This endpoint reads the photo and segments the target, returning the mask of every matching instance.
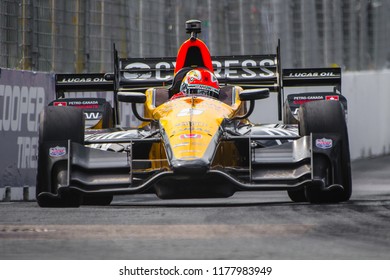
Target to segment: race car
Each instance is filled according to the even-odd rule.
[[[190,37],[181,46],[176,57],[150,58],[120,58],[114,47],[114,73],[92,74],[56,74],[56,99],[40,113],[38,164],[36,191],[37,203],[42,207],[77,207],[81,205],[109,205],[115,195],[153,193],[162,199],[187,198],[226,198],[238,191],[286,191],[293,202],[334,203],[349,200],[352,190],[348,135],[346,122],[347,112],[347,101],[341,94],[341,70],[337,68],[293,69],[281,69],[279,43],[275,54],[230,56],[211,56],[207,46],[198,36],[201,31],[201,22],[197,20],[186,21],[186,30]],[[277,109],[279,122],[272,124],[255,124],[248,119],[255,109],[257,100],[268,98],[271,93],[279,96]],[[131,103],[133,113],[140,121],[139,127],[121,127],[119,102]],[[103,98],[67,98],[68,91],[107,91],[113,94],[112,103]],[[332,87],[329,91],[308,92],[290,94],[284,99],[286,87]]]

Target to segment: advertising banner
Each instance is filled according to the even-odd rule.
[[[5,200],[18,200],[34,198],[35,191],[38,147],[39,114],[44,108],[48,104],[55,99],[55,83],[54,74],[6,69],[0,69],[0,201]],[[131,112],[131,105],[125,103],[120,105],[121,126],[136,126],[140,123]],[[87,97],[101,97],[112,103],[113,94],[109,92],[67,92],[66,97],[74,98]]]
[[[52,98],[54,90],[54,82],[51,74],[26,71],[19,71],[7,69],[0,69],[0,165],[0,189],[6,187],[12,187],[35,186],[36,169],[37,165],[38,137],[38,121],[40,112],[48,102],[49,98]]]

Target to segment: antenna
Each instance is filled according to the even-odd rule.
[[[198,32],[199,33],[201,33],[201,22],[202,21],[193,19],[191,20],[186,21],[186,32],[187,34],[191,34],[191,40],[196,40]]]

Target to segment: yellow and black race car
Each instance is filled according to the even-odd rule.
[[[43,207],[76,207],[83,204],[96,205],[109,205],[114,195],[146,193],[154,193],[161,198],[189,198],[230,197],[237,191],[263,191],[278,190],[287,191],[293,202],[329,203],[346,201],[350,198],[352,190],[348,135],[346,121],[347,101],[340,93],[341,73],[339,68],[293,69],[281,69],[279,45],[275,54],[211,57],[208,48],[197,36],[200,32],[200,21],[190,20],[185,24],[190,38],[181,45],[176,58],[120,58],[114,48],[114,73],[98,74],[56,74],[56,99],[43,110],[40,117],[38,165],[36,193],[38,204]],[[270,92],[278,95],[278,114],[280,122],[275,124],[253,124],[248,118],[255,108],[255,101],[269,97]],[[119,102],[131,103],[133,113],[141,122],[139,128],[120,127]],[[113,104],[101,98],[66,98],[67,91],[113,91]],[[284,88],[289,87],[318,86],[334,86],[329,92],[313,92],[288,95],[284,103]]]

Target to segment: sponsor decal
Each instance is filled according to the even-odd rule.
[[[293,73],[289,73],[288,77],[300,78],[311,77],[338,77],[338,75],[333,72],[297,72]]]
[[[267,67],[276,65],[274,59],[264,58],[259,57],[256,59],[225,59],[227,60],[217,58],[213,59],[212,63],[214,68],[214,73],[217,78],[227,77],[232,78],[254,78],[258,77],[263,78],[268,78],[275,77],[277,73],[275,73]]]
[[[229,77],[230,78],[272,78],[276,77],[276,74],[271,67],[275,66],[276,64],[275,58],[271,56],[266,55],[264,56],[247,56],[237,57],[237,59],[231,59],[224,57],[212,57],[212,64],[214,69],[214,73],[217,78]],[[139,61],[136,59],[122,59],[121,62],[123,69],[128,70],[122,74],[124,79],[132,80],[136,79],[139,80],[154,79],[162,81],[167,81],[173,77],[173,73],[176,63],[176,58],[165,58],[164,61],[157,59],[150,59]]]
[[[97,100],[71,100],[73,101],[68,101],[68,106],[72,106],[83,109],[98,109],[99,107],[99,101]]]
[[[67,106],[67,102],[53,102],[53,106]]]
[[[69,101],[69,105],[72,106],[78,106],[95,105],[99,105],[99,101],[97,100],[72,100],[74,101]]]
[[[174,145],[173,148],[181,147],[186,146],[190,145],[189,144],[187,141],[186,143],[182,143]]]
[[[84,112],[85,118],[88,120],[96,120],[101,118],[101,114],[98,112]]]
[[[318,100],[322,100],[325,98],[322,96],[298,96],[294,97],[293,105],[294,104],[298,104],[298,105],[308,102]]]
[[[317,147],[321,149],[328,149],[332,147],[333,146],[333,142],[332,139],[329,139],[323,138],[321,139],[316,139],[316,143],[315,141],[316,147]]]
[[[97,105],[81,105],[79,106],[74,106],[81,109],[97,109],[100,107]]]
[[[182,139],[198,139],[202,138],[202,135],[198,134],[190,133],[192,134],[183,134],[179,136],[181,140]]]
[[[152,78],[152,71],[146,71],[152,68],[147,64],[140,62],[135,62],[127,65],[126,65],[124,69],[132,71],[133,72],[124,72],[123,76],[124,76],[125,79],[132,80],[137,79],[142,80],[146,80]],[[168,79],[172,77],[168,76],[164,79]],[[160,69],[158,68],[157,68],[157,64],[155,69]],[[160,73],[157,75],[160,76]]]
[[[339,96],[337,95],[334,95],[330,96],[326,96],[326,100],[334,100],[338,101],[339,100]]]
[[[0,149],[1,160],[0,161],[0,169],[5,172],[0,180],[0,187],[6,185],[16,185],[20,184],[20,178],[14,174],[20,174],[23,178],[23,184],[29,185],[33,185],[35,181],[35,172],[33,169],[37,167],[38,140],[38,132],[39,114],[47,104],[45,91],[51,92],[51,78],[48,74],[27,72],[23,73],[21,71],[13,70],[1,69],[0,87],[0,132],[2,143],[4,143]],[[42,87],[27,86],[30,84],[42,84]],[[14,81],[10,84],[2,84],[8,81]]]
[[[65,147],[55,146],[57,147],[53,147],[49,149],[49,156],[54,157],[58,157],[66,155],[66,149]]]
[[[187,109],[184,109],[179,112],[177,116],[179,117],[192,115],[199,115],[203,113],[205,111],[201,110],[189,108],[185,108]]]
[[[72,106],[83,109],[98,109],[99,107],[99,101],[97,100],[73,100],[69,101],[55,101],[53,102],[53,106]]]
[[[14,86],[6,85],[0,85],[0,132],[3,131],[22,132],[22,133],[38,131],[38,127],[39,113],[45,108],[45,89],[41,87]]]
[[[189,126],[193,127],[208,127],[209,125],[208,123],[199,121],[195,121],[187,122],[189,121],[185,121],[183,122],[179,122],[175,124],[175,127],[179,127],[191,125]]]
[[[206,128],[196,127],[192,127],[186,126],[188,127],[182,127],[175,130],[173,130],[171,134],[175,134],[188,131],[192,131],[190,130],[197,132],[203,132],[207,134],[211,134],[210,130]]]
[[[61,83],[82,83],[99,82],[107,82],[104,77],[93,77],[95,78],[87,77],[83,77],[77,78],[79,77],[71,77],[67,78],[63,78],[58,81]]]

